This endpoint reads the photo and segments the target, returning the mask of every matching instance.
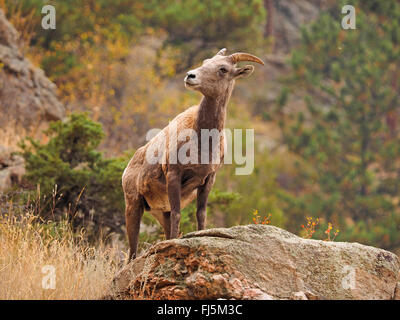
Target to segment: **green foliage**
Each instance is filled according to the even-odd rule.
[[[31,42],[54,54],[47,54],[42,58],[41,65],[48,75],[59,78],[70,69],[80,65],[80,55],[89,48],[98,45],[98,37],[107,40],[124,39],[132,44],[146,33],[161,32],[166,32],[165,46],[171,45],[179,48],[182,52],[181,58],[190,57],[182,68],[186,67],[194,62],[195,56],[207,50],[228,46],[243,50],[248,48],[250,43],[262,40],[262,24],[265,19],[265,11],[262,0],[207,0],[203,1],[193,0],[180,1],[172,0],[117,0],[113,1],[101,0],[70,0],[66,1],[48,1],[56,8],[57,16],[57,28],[48,32],[39,32],[34,35]],[[34,15],[32,23],[39,26],[42,17],[41,10],[44,4],[42,0],[25,0],[21,5],[12,0],[6,0],[5,4],[9,12],[14,12],[19,7],[22,11],[22,15],[26,16],[33,11]]]
[[[400,43],[399,32],[400,4],[396,1],[378,2],[386,5],[378,5],[376,1],[357,2],[353,5],[364,10],[357,11],[357,30],[342,30],[340,24],[340,3],[329,13],[324,14],[309,28],[303,30],[301,47],[293,53],[292,64],[294,71],[293,81],[296,87],[301,87],[309,93],[306,99],[307,110],[291,114],[284,124],[284,139],[291,151],[299,157],[299,169],[303,170],[300,188],[308,191],[300,195],[286,196],[285,201],[287,206],[285,211],[293,218],[302,210],[314,216],[325,217],[329,221],[333,218],[342,223],[341,240],[355,240],[388,248],[400,244],[398,229],[399,212],[398,199],[400,188],[400,131],[397,122],[397,111],[400,101],[400,72]],[[392,19],[380,19],[381,14],[389,15]]]
[[[145,21],[150,26],[154,28],[160,28],[168,33],[166,44],[178,47],[183,54],[179,57],[181,61],[187,61],[180,67],[183,69],[193,64],[196,60],[198,55],[203,58],[210,54],[210,48],[214,52],[216,48],[229,47],[230,50],[244,50],[254,46],[255,43],[262,41],[262,25],[265,20],[265,9],[261,0],[207,0],[203,1],[193,0],[180,1],[172,0],[151,0],[146,2],[144,8],[151,13]]]
[[[50,128],[45,132],[49,140],[44,145],[29,138],[21,144],[26,165],[26,179],[39,188],[42,202],[40,211],[40,215],[47,218],[60,217],[66,213],[74,226],[85,226],[97,232],[106,226],[111,231],[121,232],[120,227],[123,222],[124,200],[121,184],[122,173],[127,163],[127,159],[120,158],[104,159],[101,153],[95,150],[99,145],[104,135],[100,124],[89,120],[85,114],[73,114],[64,122],[60,121],[51,123]]]
[[[278,173],[283,171],[279,158],[272,157],[267,150],[259,149],[255,157],[254,170],[251,175],[235,175],[235,165],[224,165],[218,173],[218,177],[216,181],[216,187],[224,190],[228,189],[237,193],[237,200],[232,202],[219,216],[216,211],[220,225],[227,226],[246,224],[252,223],[252,213],[255,209],[259,211],[261,215],[266,216],[271,213],[271,217],[272,224],[279,227],[283,227],[286,222],[283,211],[281,209],[280,194],[283,190],[278,183]]]

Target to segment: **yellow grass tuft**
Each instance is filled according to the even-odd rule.
[[[0,299],[99,299],[105,294],[110,282],[122,264],[122,257],[120,251],[101,242],[95,246],[88,245],[84,238],[83,233],[77,235],[72,231],[67,222],[54,222],[40,223],[39,218],[33,213],[28,211],[21,215],[13,213],[13,209],[7,210],[7,206],[1,206],[0,219]],[[51,272],[54,268],[55,274],[55,283],[51,282]]]

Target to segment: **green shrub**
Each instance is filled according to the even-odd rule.
[[[122,232],[121,227],[124,221],[124,199],[121,184],[121,177],[128,159],[120,158],[104,159],[102,153],[96,150],[104,136],[101,125],[92,121],[84,114],[72,114],[67,120],[51,123],[49,129],[45,132],[49,142],[42,144],[30,138],[28,138],[21,143],[22,153],[26,163],[26,180],[32,184],[32,189],[36,188],[36,195],[40,200],[40,207],[39,214],[45,218],[59,218],[66,213],[74,228],[83,226],[94,235],[100,231],[113,232]]]
[[[384,5],[377,1],[350,1],[357,9],[357,30],[343,30],[338,22],[341,17],[340,8],[349,1],[340,1],[331,11],[323,13],[311,26],[303,30],[301,45],[293,51],[292,60],[293,74],[292,91],[304,95],[305,108],[280,116],[283,132],[283,141],[298,160],[294,187],[285,196],[282,208],[291,224],[286,226],[299,225],[305,214],[334,222],[342,231],[339,239],[346,241],[355,241],[392,250],[400,245],[398,226],[400,212],[398,203],[400,187],[400,132],[397,122],[398,107],[400,103],[400,83],[392,79],[399,79],[400,59],[400,42],[398,22],[400,18],[400,3],[394,0],[386,0]],[[278,108],[282,106],[284,99],[278,99]]]

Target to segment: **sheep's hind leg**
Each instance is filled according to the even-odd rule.
[[[163,224],[165,237],[167,240],[171,239],[171,213],[169,212],[163,212],[163,219],[164,223]]]
[[[126,227],[129,241],[130,249],[129,256],[129,260],[136,258],[139,238],[140,225],[141,219],[143,215],[144,209],[144,202],[141,196],[134,197],[126,196],[125,198],[126,206],[125,213],[126,223]]]

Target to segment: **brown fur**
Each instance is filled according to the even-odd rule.
[[[191,107],[173,119],[170,124],[144,146],[137,150],[124,172],[122,179],[126,205],[125,211],[127,230],[130,246],[130,258],[135,258],[137,249],[140,223],[144,210],[149,211],[160,223],[164,228],[166,239],[178,237],[179,233],[180,211],[193,200],[197,197],[197,212],[198,230],[204,229],[205,225],[207,198],[215,180],[216,171],[221,165],[224,153],[224,142],[222,136],[219,143],[220,154],[220,164],[200,164],[201,148],[200,129],[216,129],[220,131],[224,129],[227,105],[233,89],[236,78],[249,75],[254,71],[254,66],[246,66],[242,68],[236,68],[235,61],[225,54],[226,49],[222,49],[216,56],[203,62],[202,66],[189,72],[185,80],[185,85],[202,93],[203,97],[199,105]],[[199,152],[196,156],[199,164],[185,163],[172,164],[169,157],[169,148],[170,140],[169,131],[172,126],[176,126],[178,134],[187,129],[195,130],[199,138],[197,142]],[[157,147],[162,151],[162,163],[151,164],[146,159],[147,149]],[[178,141],[172,150],[179,150],[186,141]],[[162,145],[165,138],[166,144]],[[209,156],[211,158],[212,149]]]

